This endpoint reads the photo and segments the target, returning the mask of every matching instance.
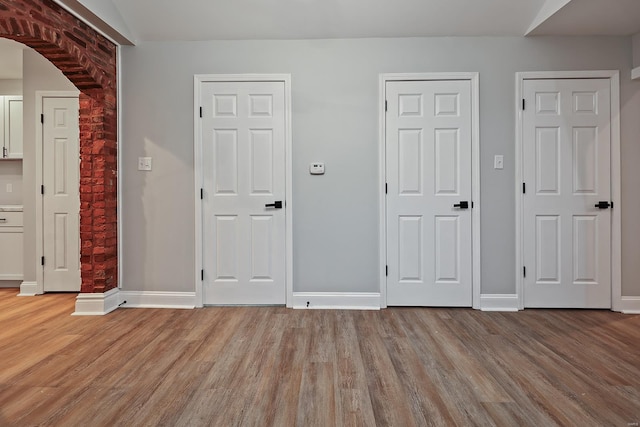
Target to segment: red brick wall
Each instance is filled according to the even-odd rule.
[[[81,292],[90,293],[105,292],[117,286],[117,125],[116,46],[51,0],[0,0],[0,36],[18,41],[36,50],[59,68],[80,91],[80,171],[81,273],[82,279]]]

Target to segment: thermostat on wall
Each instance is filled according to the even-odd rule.
[[[324,163],[320,162],[315,162],[310,164],[310,174],[315,175],[320,175],[324,174],[325,170]]]

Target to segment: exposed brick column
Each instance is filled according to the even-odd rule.
[[[81,274],[82,278],[81,293],[101,293],[117,287],[118,269],[117,244],[117,125],[116,46],[87,25],[50,0],[0,0],[0,37],[10,38],[25,44],[39,52],[61,70],[82,93],[80,97],[80,202]]]
[[[80,209],[81,237],[82,292],[104,292],[117,286],[117,163],[115,99],[110,100],[100,90],[90,95],[82,94],[80,98],[80,148],[81,162],[80,195],[81,211]]]

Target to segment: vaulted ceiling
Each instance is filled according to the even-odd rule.
[[[122,27],[128,29],[130,38],[142,41],[242,39],[289,39],[322,38],[437,36],[513,36],[536,35],[630,35],[640,32],[640,0],[180,0],[57,0],[66,3],[79,3],[98,14],[109,12]]]

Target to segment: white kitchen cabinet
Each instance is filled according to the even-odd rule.
[[[23,105],[22,96],[0,96],[1,100],[0,113],[2,124],[0,124],[0,137],[2,140],[2,158],[7,159],[22,159],[23,155]]]
[[[23,280],[23,212],[8,212],[0,210],[0,280]]]

